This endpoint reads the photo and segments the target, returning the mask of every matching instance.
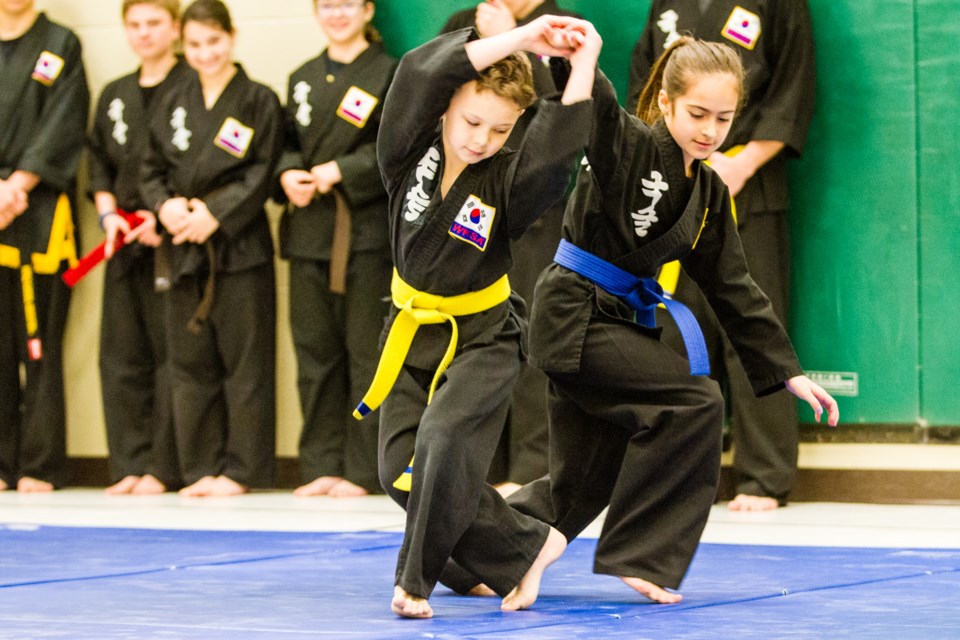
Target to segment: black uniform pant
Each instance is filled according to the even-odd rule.
[[[482,345],[472,345],[457,354],[428,406],[427,391],[433,372],[405,367],[381,409],[379,456],[381,481],[388,494],[407,511],[405,533],[396,568],[396,584],[411,594],[429,598],[450,557],[503,597],[522,579],[542,547],[549,531],[546,525],[512,510],[498,493],[484,481],[503,425],[519,366],[519,326],[515,333]],[[411,492],[396,489],[393,484],[414,457]]]
[[[612,575],[638,577],[666,587],[676,588],[688,569],[715,498],[719,475],[723,403],[718,385],[710,378],[690,375],[688,362],[645,330],[619,322],[594,321],[588,327],[578,374],[550,373],[550,476],[529,484],[508,499],[513,508],[552,524],[571,541],[609,505],[595,556],[594,572]]]
[[[62,364],[62,341],[69,305],[70,291],[61,279],[63,268],[56,275],[33,275],[33,284],[38,323],[37,336],[42,342],[42,359],[31,361],[27,349],[21,273],[18,269],[0,267],[0,477],[8,486],[14,486],[19,478],[29,477],[49,482],[58,487],[68,482],[65,404]]]
[[[275,460],[276,399],[275,362],[276,342],[275,279],[272,262],[235,273],[216,273],[216,293],[208,321],[198,336],[185,328],[201,299],[206,276],[182,276],[168,293],[166,325],[171,367],[176,440],[182,478],[188,485],[205,476],[225,475],[238,483],[251,487],[268,487],[273,484]]]
[[[504,436],[496,458],[505,458],[500,465],[494,462],[494,467],[501,466],[502,470],[493,472],[493,481],[501,480],[524,484],[542,476],[547,472],[547,454],[548,440],[546,395],[547,377],[541,370],[524,360],[513,393]],[[513,263],[509,276],[512,289],[521,296],[528,306],[532,303],[536,282],[543,269],[551,263],[560,240],[563,206],[562,202],[553,206],[518,239],[511,244]]]
[[[303,423],[299,448],[301,474],[305,482],[324,476],[340,476],[372,492],[380,492],[377,468],[377,443],[379,410],[358,423],[351,415],[373,378],[379,358],[378,341],[389,306],[390,286],[392,264],[387,251],[353,253],[350,257],[345,295],[329,291],[329,262],[295,259],[290,260],[290,322],[298,369],[298,384]]]
[[[170,381],[164,325],[164,295],[154,290],[154,269],[152,253],[145,252],[127,264],[116,261],[107,262],[102,309],[101,334],[99,360],[104,414],[110,459],[110,471],[113,483],[128,476],[154,475],[170,490],[181,485],[175,446]]]
[[[799,431],[796,400],[786,389],[757,399],[733,348],[723,334],[700,289],[682,274],[676,298],[689,305],[699,320],[707,339],[714,376],[726,390],[734,452],[733,464],[737,484],[736,493],[772,497],[785,505],[796,478],[797,468]],[[786,328],[789,313],[790,250],[788,218],[784,211],[743,214],[739,231],[751,276],[768,297],[779,320]],[[682,343],[672,321],[665,320],[665,340],[683,353]]]

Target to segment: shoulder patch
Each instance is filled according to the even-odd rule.
[[[65,61],[57,55],[48,51],[43,51],[39,56],[32,74],[32,78],[47,86],[51,86],[61,73],[65,65]]]
[[[338,116],[361,129],[366,123],[379,101],[377,97],[370,94],[356,86],[351,86],[345,95],[336,112]]]
[[[224,121],[215,139],[214,144],[225,151],[238,158],[243,159],[248,150],[254,134],[254,129],[244,125],[239,121],[232,117],[227,117]]]
[[[753,50],[761,34],[761,23],[760,16],[739,6],[735,6],[721,32],[723,37],[749,50]]]

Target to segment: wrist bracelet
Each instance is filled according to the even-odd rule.
[[[104,220],[108,217],[112,215],[117,215],[117,211],[114,210],[99,213],[98,218],[99,226],[101,230],[105,230],[104,227]]]

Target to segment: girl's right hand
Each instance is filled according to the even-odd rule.
[[[188,200],[183,197],[176,197],[168,200],[162,204],[158,213],[158,218],[169,233],[176,235],[180,233],[186,225],[190,211]]]
[[[587,21],[579,21],[579,24],[573,25],[564,30],[567,41],[571,43],[572,51],[568,57],[572,67],[582,66],[592,67],[596,66],[603,43],[601,37],[593,24]]]
[[[310,204],[317,191],[317,187],[315,179],[311,172],[303,170],[292,169],[283,172],[280,177],[281,185],[288,199],[294,206],[302,208]]]
[[[578,19],[566,16],[542,16],[517,29],[524,29],[524,42],[521,48],[536,55],[556,57],[569,57],[574,50],[566,29],[585,22]]]

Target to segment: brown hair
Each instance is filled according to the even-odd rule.
[[[737,82],[739,96],[737,110],[742,106],[744,99],[744,71],[740,57],[732,48],[722,43],[703,41],[685,35],[669,46],[654,64],[651,70],[650,76],[639,97],[636,112],[636,116],[650,125],[661,117],[658,101],[660,90],[664,90],[671,101],[686,94],[692,81],[702,76],[714,74],[731,74]]]
[[[121,16],[125,18],[130,8],[137,5],[146,4],[155,6],[168,12],[174,21],[178,20],[180,13],[180,0],[123,0],[121,10]]]
[[[485,90],[490,91],[499,97],[515,102],[521,109],[526,109],[536,100],[537,96],[533,85],[532,66],[526,55],[519,53],[513,53],[480,71],[480,77],[476,82],[476,91],[480,92]]]
[[[184,12],[181,21],[181,31],[187,22],[191,21],[204,23],[210,25],[215,25],[227,33],[234,34],[234,28],[228,7],[220,0],[195,0]]]

